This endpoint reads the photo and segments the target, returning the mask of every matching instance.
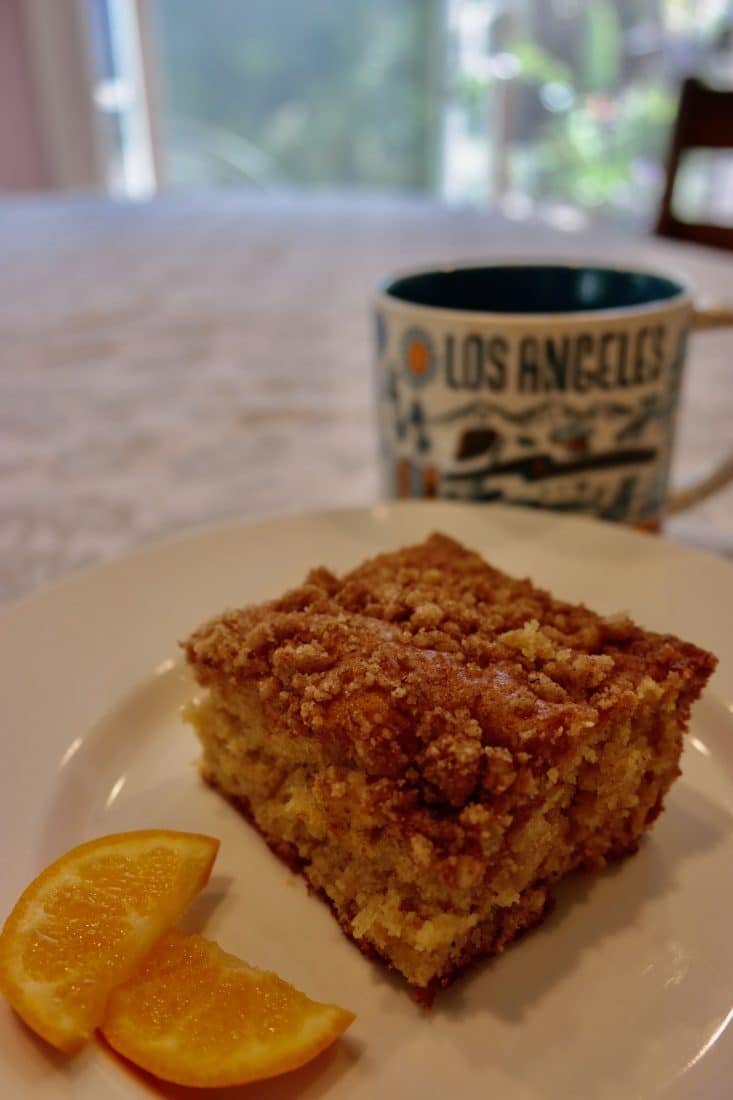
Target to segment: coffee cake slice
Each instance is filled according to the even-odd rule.
[[[366,952],[385,960],[426,999],[472,961],[493,954],[542,918],[550,901],[552,884],[574,868],[601,869],[607,861],[632,852],[662,809],[664,796],[679,772],[680,749],[692,706],[716,664],[713,655],[674,637],[645,632],[626,617],[610,619],[560,601],[525,580],[513,579],[449,538],[435,533],[422,544],[375,557],[341,578],[322,568],[311,572],[302,586],[267,604],[227,612],[199,628],[185,644],[187,658],[205,694],[188,712],[203,746],[201,774],[246,814],[276,852],[300,869],[312,887],[326,897],[344,931]]]

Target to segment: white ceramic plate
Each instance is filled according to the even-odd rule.
[[[711,1100],[727,1096],[733,1074],[733,943],[731,924],[733,849],[733,566],[620,528],[538,512],[434,503],[379,507],[263,522],[194,535],[71,578],[7,611],[0,620],[0,690],[3,701],[3,754],[0,774],[1,916],[40,867],[81,840],[118,830],[162,826],[209,832],[223,839],[214,877],[187,917],[188,928],[203,927],[227,949],[278,972],[317,999],[339,1001],[359,1014],[347,1037],[309,1067],[240,1095],[261,1098],[347,1097],[354,1100],[494,1097],[509,1100],[672,1097]],[[433,528],[453,534],[498,565],[602,611],[628,610],[646,626],[678,633],[717,652],[722,663],[694,714],[682,776],[668,799],[668,808],[637,856],[599,876],[580,876],[559,889],[556,911],[539,930],[440,997],[429,1015],[414,1005],[400,983],[366,960],[343,938],[326,908],[275,858],[239,816],[196,777],[197,743],[177,711],[191,692],[175,643],[206,617],[229,606],[276,595],[319,562],[341,571],[368,555],[419,540]],[[8,1100],[150,1096],[158,1087],[94,1046],[70,1062],[53,1053],[0,1004],[0,1095]],[[167,1097],[209,1095],[161,1085]]]

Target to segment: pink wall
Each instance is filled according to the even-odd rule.
[[[31,76],[29,50],[22,13],[23,0],[0,0],[0,189],[41,189],[49,186],[49,175],[44,160]]]

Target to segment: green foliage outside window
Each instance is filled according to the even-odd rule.
[[[429,189],[434,185],[437,140],[436,93],[437,2],[430,0],[261,0],[156,0],[154,12],[162,75],[168,172],[171,182],[188,182],[197,175],[210,182],[236,181],[358,184],[364,186]]]
[[[169,183],[186,185],[235,182],[373,187],[438,192],[450,166],[450,193],[461,199],[500,199],[507,192],[540,201],[569,203],[643,222],[656,204],[681,75],[669,63],[668,27],[674,25],[676,48],[700,64],[707,57],[730,0],[709,0],[707,21],[699,27],[693,0],[461,0],[285,0],[152,0],[154,38],[161,81],[162,145]],[[481,15],[486,26],[461,46],[469,60],[460,57],[458,12]]]

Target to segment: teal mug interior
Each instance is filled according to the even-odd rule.
[[[679,282],[654,273],[627,271],[602,267],[553,264],[498,264],[496,265],[449,268],[415,273],[392,279],[383,286],[383,291],[392,298],[412,305],[471,312],[513,314],[558,314],[625,309],[668,302],[685,291]]]

